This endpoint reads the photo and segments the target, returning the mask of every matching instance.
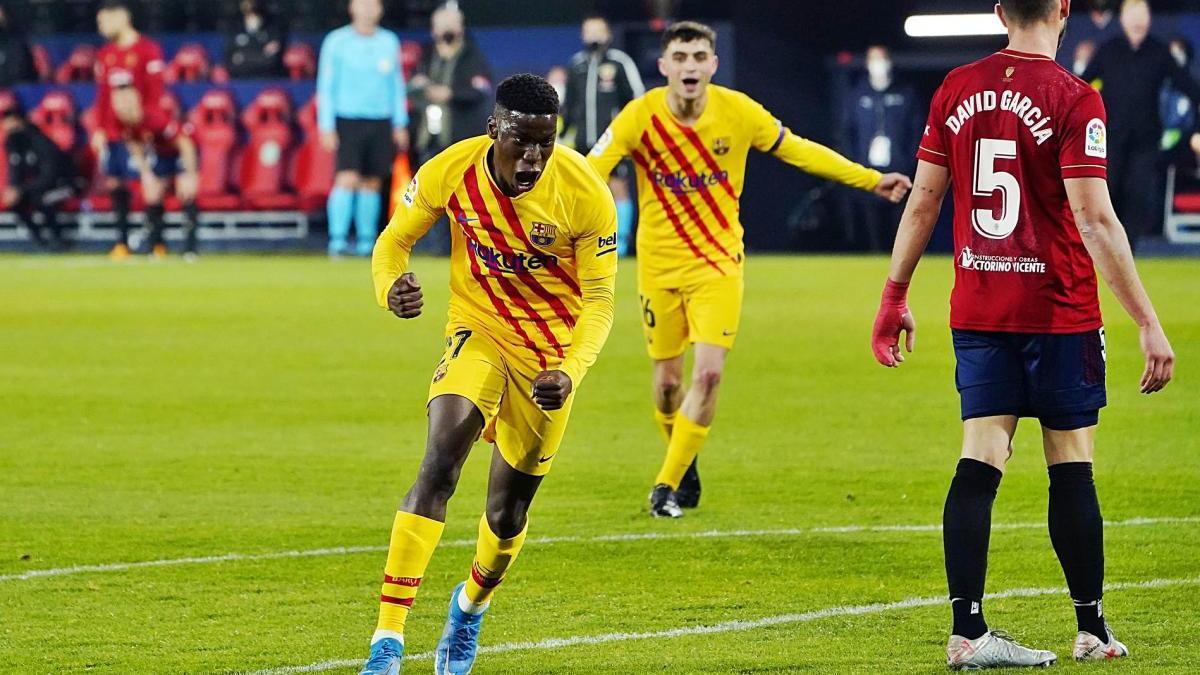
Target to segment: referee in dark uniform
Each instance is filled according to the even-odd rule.
[[[1083,79],[1094,84],[1100,91],[1108,114],[1108,173],[1114,205],[1134,250],[1143,234],[1162,220],[1158,207],[1162,197],[1160,150],[1162,131],[1159,101],[1164,85],[1169,81],[1196,106],[1200,105],[1200,86],[1172,56],[1167,44],[1149,33],[1151,18],[1150,8],[1146,0],[1126,0],[1122,7],[1120,21],[1124,34],[1102,45],[1083,74]]]
[[[635,62],[624,52],[611,47],[612,33],[606,18],[593,14],[583,21],[581,33],[584,49],[573,56],[568,67],[568,79],[563,105],[563,138],[573,138],[572,146],[585,156],[625,105],[646,92]],[[609,182],[617,206],[618,218],[618,247],[620,256],[627,254],[631,242],[635,212],[629,186],[629,165],[624,161],[612,175]]]

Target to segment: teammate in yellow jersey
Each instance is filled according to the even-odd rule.
[[[480,522],[476,555],[467,580],[455,588],[435,661],[437,673],[468,673],[474,663],[482,617],[494,592],[520,551],[527,533],[527,509],[559,449],[576,389],[602,347],[612,326],[616,267],[616,209],[607,187],[576,151],[555,145],[559,103],[554,88],[540,77],[526,74],[509,77],[496,89],[496,104],[485,135],[463,141],[440,153],[420,168],[374,249],[372,270],[378,303],[403,319],[420,316],[424,304],[420,283],[407,268],[413,244],[445,213],[452,229],[451,292],[445,351],[433,374],[428,403],[428,436],[425,453],[415,481],[396,512],[385,569],[378,621],[363,675],[393,675],[400,671],[405,620],[444,526],[447,504],[471,447],[480,436],[494,444],[485,513]]]
[[[627,105],[589,153],[588,160],[604,178],[624,156],[631,156],[636,164],[640,214],[637,241],[640,305],[649,355],[654,362],[653,387],[656,419],[667,441],[667,454],[650,497],[650,514],[657,517],[680,517],[683,507],[695,507],[699,503],[700,487],[694,461],[714,417],[718,386],[737,333],[742,304],[744,250],[739,208],[748,153],[753,147],[813,174],[871,192],[897,203],[912,186],[908,176],[881,173],[853,163],[825,147],[794,135],[759,104],[741,92],[709,84],[717,69],[716,34],[710,27],[694,22],[678,22],[666,30],[658,69],[669,82]],[[690,342],[694,347],[691,388],[685,394],[683,386],[684,355]]]

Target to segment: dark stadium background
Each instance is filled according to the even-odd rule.
[[[988,12],[994,4],[987,0],[524,0],[517,2],[490,0],[461,0],[469,28],[486,51],[498,78],[522,69],[543,73],[552,65],[565,63],[578,47],[578,21],[593,11],[609,17],[617,31],[616,43],[635,56],[650,87],[660,82],[654,67],[661,16],[712,21],[721,31],[719,83],[734,85],[757,99],[798,133],[835,146],[839,96],[861,74],[862,52],[868,45],[883,44],[892,48],[897,71],[926,98],[950,68],[1002,47],[1002,36],[916,39],[904,35],[904,18],[915,13]],[[756,250],[838,250],[842,226],[835,190],[777,161],[752,153],[743,217],[749,246]],[[170,57],[172,47],[199,39],[219,54],[223,36],[237,21],[236,0],[159,0],[141,3],[136,14],[140,28],[162,41]],[[94,0],[6,0],[4,4],[36,43],[45,45],[56,61],[66,57],[74,43],[99,41],[94,29]],[[346,22],[345,3],[339,0],[270,0],[268,6],[286,20],[291,38],[317,45],[325,32]],[[385,25],[398,31],[402,39],[428,41],[428,15],[438,3],[433,0],[385,0]],[[1200,0],[1154,0],[1155,34],[1180,33],[1200,43]],[[50,85],[21,85],[21,99],[35,103]],[[207,85],[188,85],[182,97],[186,106],[198,99]],[[311,97],[311,82],[288,85],[295,98]],[[934,239],[934,248],[948,250],[948,232],[943,223]],[[240,104],[258,89],[256,85],[237,89]],[[314,234],[324,231],[319,212],[314,218]],[[78,93],[91,85],[73,85]]]

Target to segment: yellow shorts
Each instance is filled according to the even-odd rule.
[[[516,349],[494,340],[482,332],[459,326],[448,328],[446,350],[435,371],[429,392],[428,401],[446,394],[460,395],[474,403],[484,416],[485,426],[482,436],[487,442],[494,442],[508,464],[522,473],[538,476],[548,473],[565,431],[573,400],[573,393],[567,400],[563,408],[555,411],[544,411],[531,399],[532,383],[541,370],[539,363],[517,355]]]
[[[659,288],[639,280],[639,298],[645,339],[650,357],[655,360],[668,360],[682,355],[691,343],[704,343],[731,349],[735,341],[740,319],[745,279],[739,274],[732,276],[724,276],[677,288]]]

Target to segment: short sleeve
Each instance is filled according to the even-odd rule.
[[[944,122],[945,117],[942,110],[943,88],[939,87],[935,93],[931,102],[928,116],[916,155],[917,159],[922,160],[945,167],[949,166],[948,156]]]
[[[1107,118],[1101,95],[1089,86],[1069,109],[1061,129],[1059,156],[1063,178],[1107,178]]]

